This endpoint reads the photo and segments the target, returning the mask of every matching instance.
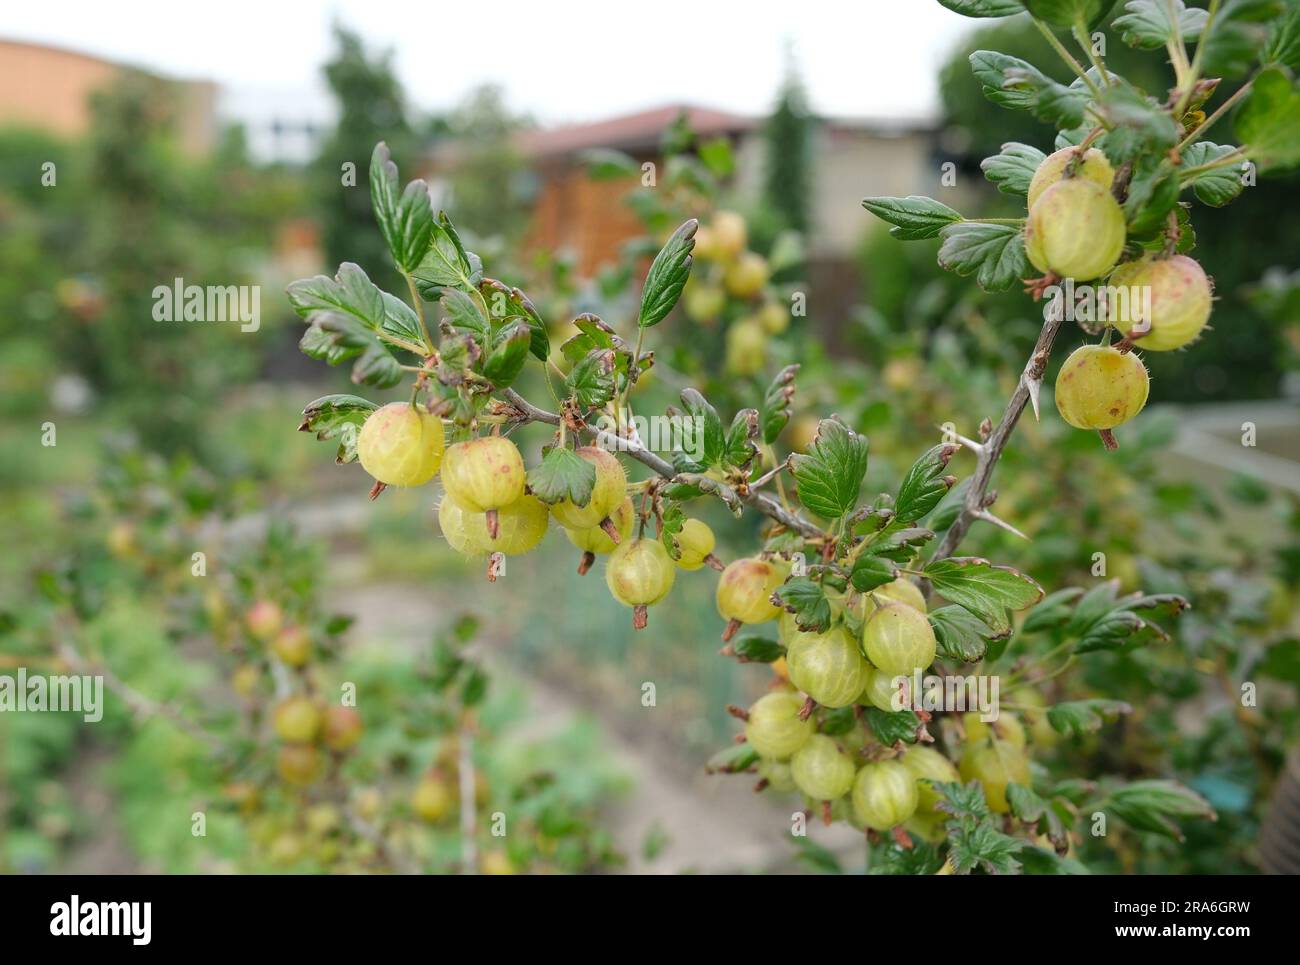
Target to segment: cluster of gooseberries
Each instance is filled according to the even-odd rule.
[[[723,210],[715,213],[707,224],[702,224],[696,232],[693,254],[698,266],[684,292],[684,307],[688,316],[701,324],[716,324],[728,307],[728,298],[745,304],[744,312],[727,327],[725,361],[727,371],[738,376],[754,375],[763,369],[767,360],[768,337],[786,332],[790,322],[790,308],[769,290],[770,266],[761,254],[748,249],[748,231],[744,217],[735,212]]]
[[[877,740],[862,718],[867,707],[890,713],[907,708],[911,674],[927,669],[936,655],[936,641],[921,590],[903,577],[863,594],[851,592],[837,602],[846,618],[826,632],[803,632],[789,611],[779,613],[778,635],[787,652],[772,665],[776,673],[770,690],[746,710],[731,707],[731,712],[745,721],[744,740],[758,757],[759,790],[800,793],[810,810],[819,807],[826,823],[841,819],[864,831],[889,834],[907,844],[909,832],[931,842],[943,839],[945,819],[934,783],[978,780],[992,812],[1008,813],[1007,788],[1010,783],[1029,784],[1025,727],[1008,713],[986,723],[974,710],[961,716],[959,726],[943,736],[956,751],[951,758],[929,743],[934,740],[923,725],[917,744],[888,746]],[[861,621],[861,635],[854,636],[849,624]]]
[[[1024,237],[1026,256],[1047,278],[1032,283],[1037,289],[1066,277],[1082,283],[1105,277],[1107,293],[1124,292],[1105,304],[1105,320],[1121,335],[1118,344],[1085,345],[1073,352],[1062,366],[1056,382],[1056,405],[1063,419],[1074,427],[1098,431],[1108,449],[1116,446],[1112,430],[1136,416],[1148,401],[1149,381],[1146,367],[1132,351],[1133,347],[1164,352],[1182,348],[1197,338],[1206,326],[1212,308],[1213,288],[1209,278],[1196,260],[1176,252],[1176,236],[1160,250],[1120,262],[1126,251],[1127,232],[1124,212],[1112,191],[1116,174],[1102,150],[1083,146],[1063,148],[1045,159],[1034,173],[1028,192],[1028,213]]]

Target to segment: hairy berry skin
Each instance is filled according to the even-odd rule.
[[[901,577],[875,588],[864,594],[861,614],[864,619],[870,617],[881,604],[888,602],[898,602],[910,605],[922,613],[927,612],[927,604],[923,593],[917,586],[905,577]]]
[[[457,443],[448,448],[443,460],[442,477],[446,494],[468,511],[482,513],[510,505],[523,495],[526,476],[523,460],[515,444],[508,439],[497,436],[488,436]]]
[[[603,528],[598,525],[583,529],[565,529],[565,533],[570,542],[580,550],[603,555],[613,552],[617,544]],[[609,515],[620,537],[620,543],[627,540],[631,534],[636,515],[632,497],[625,497],[623,502]]]
[[[611,594],[620,602],[627,606],[647,606],[657,603],[669,593],[675,580],[676,572],[671,559],[662,543],[652,539],[637,539],[624,542],[611,555],[606,567],[606,581]]]
[[[772,563],[756,558],[744,558],[732,562],[724,570],[720,577],[716,593],[716,601],[719,612],[723,618],[747,624],[761,623],[775,618],[783,611],[770,601],[770,596],[784,581],[782,574]]]
[[[314,740],[318,733],[322,722],[320,711],[310,698],[303,696],[285,698],[274,710],[273,721],[275,732],[280,739],[290,743],[308,743]]]
[[[867,658],[876,669],[891,676],[909,675],[916,670],[924,670],[933,662],[937,649],[937,642],[932,628],[925,614],[904,603],[889,603],[878,608],[864,624],[863,639]]]
[[[272,651],[285,665],[292,667],[303,667],[309,660],[312,653],[312,638],[302,626],[294,624],[286,627],[277,634],[271,644]]]
[[[869,668],[851,634],[842,626],[833,628],[823,633],[798,632],[790,643],[786,656],[791,682],[821,705],[832,708],[847,706],[855,702],[862,693],[867,682]]]
[[[824,735],[815,734],[792,756],[790,764],[792,777],[799,790],[816,801],[833,801],[848,793],[853,786],[855,771],[853,759],[841,749],[833,739]]]
[[[285,783],[295,786],[305,786],[311,784],[319,777],[322,767],[322,760],[317,748],[309,744],[286,744],[280,748],[277,757],[277,772]]]
[[[1110,429],[1130,420],[1142,410],[1148,398],[1149,379],[1145,366],[1132,352],[1124,353],[1110,346],[1086,345],[1076,350],[1068,357],[1058,373],[1055,388],[1055,403],[1064,421],[1077,428],[1103,430]]]
[[[895,684],[896,674],[890,674],[868,666],[865,685],[857,702],[869,704],[887,713],[893,713],[906,707],[900,689]],[[897,699],[899,707],[893,706]]]
[[[684,521],[682,530],[676,535],[680,555],[675,565],[684,570],[691,571],[700,569],[704,564],[705,559],[714,549],[716,541],[713,533],[707,525],[698,519],[689,518]]]
[[[1108,273],[1117,263],[1126,239],[1126,227],[1123,211],[1110,193],[1091,180],[1077,177],[1061,181],[1046,190],[1030,210],[1025,229],[1025,250],[1030,262],[1041,271],[1054,273],[1060,277],[1087,281]]]
[[[995,737],[1023,750],[1026,745],[1026,734],[1021,722],[1011,713],[1001,713],[994,721],[986,722],[981,719],[978,711],[964,713],[962,720],[967,743],[975,743]]]
[[[935,813],[941,796],[926,781],[947,783],[959,781],[958,769],[942,753],[932,747],[918,744],[907,749],[902,758],[903,765],[918,781],[918,812]]]
[[[328,749],[338,752],[344,751],[355,745],[361,736],[363,728],[361,716],[355,708],[333,704],[326,710],[322,731],[322,741]]]
[[[587,506],[580,507],[566,499],[556,503],[551,508],[552,514],[561,525],[567,528],[580,530],[598,526],[619,508],[626,497],[627,476],[618,458],[604,449],[592,445],[575,450],[577,455],[595,466],[596,478]]]
[[[910,771],[897,759],[865,764],[858,772],[852,788],[852,802],[855,814],[864,825],[874,830],[884,832],[907,821],[917,810],[919,798],[916,780]]]
[[[446,817],[452,810],[454,803],[453,795],[446,782],[435,776],[427,776],[421,779],[412,795],[411,806],[414,813],[422,820],[428,823],[436,823]]]
[[[762,758],[781,761],[788,760],[814,735],[815,726],[812,720],[800,720],[799,714],[804,701],[792,692],[783,690],[769,693],[760,698],[749,708],[745,731],[746,740]]]
[[[1046,190],[1062,180],[1066,166],[1078,155],[1076,147],[1066,147],[1048,156],[1035,171],[1028,190],[1027,203],[1030,209]],[[1076,177],[1093,182],[1107,191],[1111,189],[1115,172],[1106,156],[1095,147],[1085,151],[1076,171]]]
[[[488,531],[486,513],[467,510],[449,495],[440,502],[438,511],[439,527],[453,549],[464,555],[477,556],[497,551],[510,555],[521,555],[530,551],[540,543],[548,529],[549,515],[546,505],[534,496],[525,493],[513,502],[498,510],[498,535],[494,540]]]
[[[1210,280],[1199,263],[1183,254],[1166,258],[1146,258],[1122,265],[1113,272],[1108,282],[1109,286],[1137,289],[1137,295],[1149,288],[1151,318],[1142,318],[1142,300],[1129,298],[1127,305],[1121,303],[1110,322],[1120,331],[1133,339],[1140,348],[1157,351],[1175,350],[1189,344],[1201,334],[1211,314],[1213,295]]]
[[[1010,809],[1006,795],[1007,787],[1011,782],[1028,786],[1031,780],[1028,761],[1023,751],[1007,741],[995,740],[984,740],[977,743],[968,744],[962,754],[959,770],[962,781],[978,780],[982,785],[989,808],[996,813],[1008,813]]]
[[[444,435],[441,419],[408,403],[394,402],[372,412],[363,425],[357,439],[357,455],[364,469],[379,482],[394,486],[415,486],[428,482],[438,471],[444,455]]]

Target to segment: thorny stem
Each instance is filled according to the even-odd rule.
[[[1220,8],[1220,0],[1210,0],[1206,21],[1201,31],[1195,52],[1187,72],[1186,82],[1183,86],[1174,113],[1176,119],[1182,115],[1194,92],[1199,75],[1206,45],[1205,41],[1210,35]],[[1171,16],[1171,23],[1177,24],[1177,19]],[[1185,45],[1182,52],[1186,58]]]
[[[1095,51],[1086,30],[1086,25],[1081,18],[1075,22],[1072,31],[1073,37],[1098,71],[1104,86],[1108,87],[1112,85],[1112,81],[1103,61]]]
[[[410,274],[402,272],[407,283],[413,305],[420,321],[421,328],[428,353],[432,353],[435,349],[426,322],[423,302],[419,295],[413,278]]]
[[[1046,320],[1034,348],[1000,420],[983,443],[977,457],[977,465],[958,517],[949,528],[931,558],[932,562],[951,556],[974,522],[987,507],[989,486],[997,463],[1026,406],[1033,396],[1035,403],[1055,338],[1062,324],[1062,313],[1051,313],[1053,317]]]
[[[1251,79],[1228,98],[1213,112],[1207,117],[1205,121],[1176,145],[1175,151],[1180,153],[1190,144],[1194,142],[1204,135],[1214,123],[1221,119],[1224,114],[1252,89],[1255,79]]]

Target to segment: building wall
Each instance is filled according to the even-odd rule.
[[[575,267],[580,275],[591,276],[604,264],[614,261],[625,241],[641,234],[643,230],[639,220],[625,202],[625,197],[638,183],[635,178],[599,181],[588,178],[584,165],[566,160],[549,164],[538,171],[540,186],[526,242],[529,250],[568,253],[576,258]]]

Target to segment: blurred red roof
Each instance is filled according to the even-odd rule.
[[[697,136],[706,137],[744,133],[755,128],[757,122],[752,118],[706,108],[679,104],[659,107],[602,121],[564,126],[527,132],[520,137],[520,145],[526,154],[536,157],[550,157],[578,152],[593,148],[609,148],[627,151],[637,149],[657,149],[662,133],[684,112],[691,129]]]

